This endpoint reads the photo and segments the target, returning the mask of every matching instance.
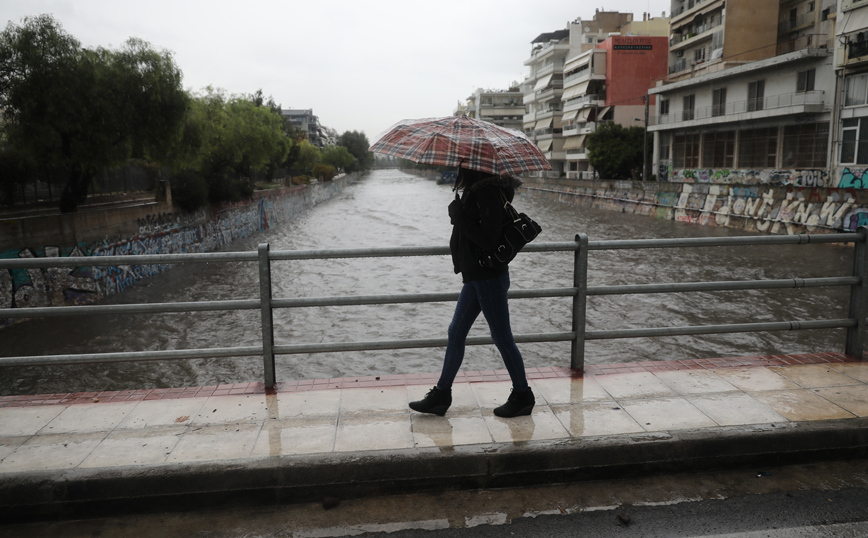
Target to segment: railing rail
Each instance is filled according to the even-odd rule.
[[[587,340],[768,331],[847,328],[846,353],[861,356],[863,352],[865,320],[868,308],[868,228],[863,227],[854,233],[774,236],[753,236],[589,241],[586,235],[578,234],[573,242],[543,242],[527,245],[525,252],[574,252],[573,287],[513,290],[507,294],[512,299],[572,297],[572,328],[566,332],[515,334],[516,343],[571,341],[571,368],[584,368],[584,345]],[[196,359],[213,357],[262,356],[265,383],[268,388],[276,385],[274,355],[436,347],[446,347],[446,338],[292,344],[274,343],[272,317],[274,309],[332,306],[347,306],[458,301],[458,292],[386,295],[334,296],[299,298],[272,298],[271,261],[449,255],[449,247],[396,247],[392,248],[271,251],[266,243],[259,245],[257,252],[8,259],[0,259],[0,269],[227,262],[257,262],[259,269],[260,297],[256,299],[117,305],[97,305],[0,309],[0,318],[26,318],[115,314],[141,314],[241,310],[261,310],[262,345],[219,348],[55,355],[0,358],[0,366],[39,366],[88,363]],[[709,282],[685,282],[606,286],[587,286],[588,256],[589,251],[662,248],[730,247],[740,246],[843,243],[855,243],[854,266],[852,276]],[[638,328],[586,331],[585,315],[587,296],[822,287],[825,286],[850,286],[849,317],[842,319],[786,321],[699,326]],[[493,343],[490,336],[468,337],[467,345],[484,345]]]

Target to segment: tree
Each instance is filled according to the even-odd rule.
[[[343,171],[352,167],[356,159],[349,153],[345,147],[341,146],[326,146],[321,153],[321,162],[334,167],[340,171]]]
[[[10,146],[27,153],[44,165],[63,167],[69,174],[61,196],[61,211],[73,211],[85,198],[90,180],[98,172],[121,164],[133,156],[157,160],[168,158],[174,137],[179,134],[187,104],[181,83],[182,76],[169,51],[157,51],[144,41],[131,38],[119,52],[102,48],[84,49],[50,14],[24,18],[20,26],[10,23],[0,35],[0,109],[3,115],[3,127]]]
[[[608,123],[601,126],[587,138],[587,148],[589,155],[589,161],[603,179],[626,179],[632,177],[635,170],[641,170],[643,163],[643,140],[644,130],[640,127],[625,128],[618,124]]]
[[[367,170],[373,166],[374,160],[373,154],[367,151],[371,144],[363,132],[351,131],[345,131],[339,138],[337,145],[345,147],[349,153],[355,157],[358,162],[348,171]]]

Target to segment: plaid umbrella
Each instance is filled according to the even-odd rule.
[[[386,154],[424,164],[463,167],[501,175],[540,170],[551,170],[551,166],[537,146],[524,134],[519,131],[502,127],[463,115],[400,121],[378,137],[368,151]]]

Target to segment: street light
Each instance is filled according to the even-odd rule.
[[[647,121],[639,118],[634,118],[634,122],[635,121],[643,122],[644,127],[643,130],[643,159],[642,180],[645,181],[648,179],[647,176],[648,169],[647,158]]]

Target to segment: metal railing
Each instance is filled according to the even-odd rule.
[[[655,123],[659,125],[684,121],[709,119],[714,117],[729,116],[750,112],[766,110],[777,110],[795,106],[812,107],[819,109],[825,108],[824,90],[796,92],[769,96],[684,110],[679,114],[670,114],[654,116]]]
[[[515,334],[517,343],[571,342],[571,368],[583,370],[585,342],[589,340],[770,331],[847,328],[845,353],[862,357],[866,313],[868,309],[868,227],[862,227],[855,233],[808,235],[589,241],[586,234],[576,235],[574,242],[531,243],[524,248],[526,252],[573,252],[573,286],[564,288],[513,290],[507,294],[512,299],[567,297],[572,299],[571,331],[550,333]],[[333,306],[350,306],[458,301],[458,292],[391,295],[272,298],[271,261],[449,255],[449,247],[404,247],[369,249],[287,251],[270,251],[268,243],[259,244],[257,252],[79,257],[0,260],[0,269],[133,265],[230,262],[258,263],[259,272],[259,299],[116,305],[102,305],[0,309],[0,318],[30,318],[111,314],[144,314],[244,310],[260,310],[262,346],[13,357],[0,358],[0,366],[39,366],[90,363],[191,359],[262,355],[265,385],[272,389],[276,383],[275,355],[375,350],[446,347],[447,339],[436,338],[322,343],[274,343],[273,309]],[[588,286],[588,252],[594,250],[606,250],[840,243],[855,242],[853,276],[837,277],[602,286]],[[588,296],[819,287],[823,286],[851,286],[847,319],[808,320],[697,326],[620,329],[587,331],[585,317]],[[467,338],[467,345],[484,345],[493,343],[490,336]]]

